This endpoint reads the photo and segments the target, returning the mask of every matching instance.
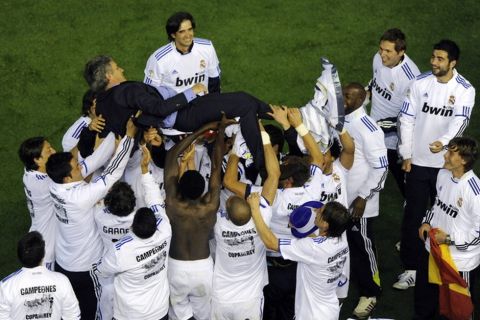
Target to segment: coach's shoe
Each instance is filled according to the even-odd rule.
[[[353,312],[354,315],[359,319],[368,319],[369,316],[375,307],[377,303],[377,301],[376,297],[367,297],[364,296],[360,297],[359,301],[356,307]]]
[[[398,281],[393,284],[393,288],[400,290],[405,290],[409,288],[409,287],[413,287],[415,286],[416,274],[416,270],[406,270],[405,272],[398,276]]]

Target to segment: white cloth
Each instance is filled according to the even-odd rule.
[[[55,246],[56,262],[65,270],[74,272],[87,271],[100,257],[103,251],[103,245],[94,220],[94,205],[103,198],[110,188],[122,175],[134,143],[132,138],[126,136],[121,140],[114,156],[101,176],[89,183],[82,181],[62,184],[50,183],[50,191],[54,202],[55,212],[57,219],[57,230]]]
[[[237,226],[229,220],[227,211],[220,210],[217,214],[217,221],[214,228],[214,232],[216,243],[215,262],[213,280],[213,288],[212,299],[222,304],[227,303],[234,304],[237,302],[245,301],[263,296],[263,287],[268,284],[268,279],[266,259],[266,248],[256,230],[255,224],[252,219],[242,226]],[[260,205],[260,211],[265,222],[268,226],[272,213],[271,208],[267,201],[261,196]]]
[[[444,162],[443,156],[445,152],[432,153],[429,148],[429,144],[439,140],[445,147],[452,138],[461,135],[468,125],[475,100],[475,88],[454,69],[452,78],[446,83],[440,83],[431,72],[421,74],[412,85],[409,94],[405,100],[402,107],[399,120],[400,124],[400,130],[399,153],[403,159],[411,159],[413,164],[426,167],[441,168]]]
[[[171,88],[178,93],[182,92],[197,83],[202,83],[208,89],[208,78],[220,77],[220,73],[219,62],[215,50],[211,41],[206,39],[194,38],[193,43],[193,47],[189,53],[185,54],[180,53],[176,48],[173,41],[157,49],[149,58],[146,65],[144,83],[156,86],[164,85]]]
[[[244,301],[238,301],[234,303],[221,303],[214,300],[212,302],[212,311],[211,320],[243,320],[247,319],[252,320],[263,320],[263,309],[264,301],[263,297],[257,297]]]
[[[60,273],[51,271],[42,266],[32,268],[23,268],[13,273],[2,280],[0,284],[0,319],[4,320],[13,319],[30,319],[75,320],[80,319],[80,311],[77,299],[70,283],[67,277]]]
[[[211,309],[211,300],[213,273],[213,261],[210,256],[206,259],[190,261],[183,261],[170,258],[169,263],[168,278],[170,286],[170,301],[169,318],[175,320],[181,320],[193,317],[198,320],[206,320],[210,319]]]
[[[387,118],[398,117],[403,102],[408,93],[411,84],[420,73],[418,68],[414,62],[405,54],[403,60],[397,65],[391,68],[384,66],[379,53],[376,53],[373,59],[373,77],[369,85],[371,89],[371,112],[370,116],[376,121]],[[385,144],[388,149],[397,150],[398,138],[397,132],[392,132],[385,135]]]
[[[437,196],[431,210],[427,212],[425,219],[433,228],[439,228],[451,236],[451,240],[456,244],[449,247],[452,258],[456,266],[459,271],[470,271],[476,268],[480,263],[480,180],[472,170],[465,173],[460,179],[454,178],[449,170],[441,169],[438,174],[436,188],[437,192]],[[430,249],[430,241],[425,241],[428,252]]]
[[[75,147],[76,147],[79,141],[81,132],[82,132],[83,128],[88,127],[92,120],[89,116],[82,116],[76,120],[65,133],[62,139],[62,147],[64,152],[69,152]]]
[[[372,118],[367,115],[364,109],[361,107],[346,116],[345,126],[355,143],[355,152],[354,163],[348,174],[347,194],[349,203],[347,209],[358,196],[368,200],[367,201],[363,217],[368,218],[378,216],[379,212],[379,191],[383,189],[388,171],[388,161],[383,132]]]
[[[45,242],[45,250],[44,265],[51,269],[55,260],[55,246],[56,224],[54,212],[53,200],[50,195],[50,189],[49,187],[52,182],[46,173],[39,172],[34,170],[30,171],[24,170],[23,181],[27,204],[31,219],[31,226],[29,231],[37,231],[41,233]]]
[[[341,279],[349,251],[347,242],[345,237],[334,238],[322,237],[311,238],[307,237],[302,239],[279,239],[279,248],[283,258],[298,262],[297,267],[297,272],[295,302],[295,315],[296,319],[309,320],[319,319],[330,320],[338,320],[340,308],[336,292],[339,279]]]

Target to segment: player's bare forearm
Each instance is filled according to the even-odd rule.
[[[340,155],[340,161],[343,167],[349,170],[352,166],[354,161],[355,145],[354,141],[348,132],[345,129],[345,133],[339,133],[340,141],[343,147],[342,151]]]
[[[272,143],[268,143],[263,145],[264,152],[265,158],[265,162],[266,170],[268,175],[263,186],[262,191],[262,196],[268,201],[271,206],[274,201],[280,175],[280,167],[275,153],[271,144]],[[262,126],[262,136],[265,132]]]
[[[229,157],[226,168],[223,181],[224,186],[230,191],[243,198],[245,197],[245,194],[247,185],[245,183],[238,181],[238,167],[239,159],[237,155],[232,152]]]
[[[224,137],[226,124],[226,119],[224,114],[219,125],[217,136],[214,147],[212,162],[211,174],[209,184],[209,191],[212,191],[216,189],[220,190],[221,184],[221,167],[223,156],[225,152],[225,141]]]
[[[279,251],[278,239],[277,238],[265,223],[261,214],[259,204],[260,200],[260,196],[257,192],[250,194],[247,200],[252,212],[252,218],[258,233],[262,241],[269,250]]]

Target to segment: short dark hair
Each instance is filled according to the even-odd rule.
[[[166,30],[167,36],[170,41],[174,41],[174,38],[170,35],[175,33],[179,30],[180,26],[183,21],[188,20],[190,21],[193,29],[195,29],[196,26],[195,21],[193,17],[190,13],[186,12],[177,12],[168,18],[168,19],[166,23]]]
[[[86,63],[84,71],[84,77],[93,92],[96,93],[104,91],[108,83],[108,78],[107,80],[106,74],[111,71],[110,63],[114,60],[110,57],[105,55],[101,55],[93,58]]]
[[[205,180],[199,172],[195,170],[186,170],[182,176],[179,180],[178,185],[178,190],[183,198],[191,200],[195,200],[199,198],[203,193],[205,189]]]
[[[280,165],[281,174],[279,180],[284,180],[292,177],[293,183],[293,187],[300,187],[304,185],[306,181],[310,178],[310,172],[309,167],[306,163],[304,159],[296,156],[288,156],[288,162]]]
[[[24,165],[25,169],[28,171],[37,170],[38,166],[34,160],[40,157],[42,152],[43,146],[46,140],[44,137],[38,136],[40,137],[34,137],[27,139],[23,141],[19,148],[18,153],[19,156]]]
[[[110,189],[104,199],[104,203],[107,208],[109,212],[117,216],[128,216],[134,209],[136,204],[136,200],[134,192],[129,184],[125,182],[121,181],[117,181]]]
[[[380,41],[387,41],[395,43],[395,49],[397,53],[403,50],[407,50],[406,37],[405,35],[400,29],[396,28],[391,28],[393,29],[389,29],[383,33],[380,39]]]
[[[338,159],[341,153],[342,149],[342,147],[338,139],[337,138],[333,138],[332,140],[332,144],[329,150],[331,155],[334,159]]]
[[[136,211],[132,224],[131,228],[133,233],[137,236],[142,239],[148,239],[154,234],[157,229],[156,222],[156,218],[152,210],[146,207],[142,207]]]
[[[88,116],[90,111],[91,106],[92,106],[94,101],[96,97],[96,93],[89,89],[84,94],[82,100],[82,115],[84,116]]]
[[[472,169],[478,157],[478,143],[475,139],[465,136],[463,137],[456,137],[451,140],[448,144],[448,148],[457,151],[462,159],[466,162],[464,166],[464,171],[466,172]]]
[[[437,43],[433,46],[433,50],[440,50],[445,51],[447,52],[449,61],[454,61],[452,60],[458,61],[460,56],[460,49],[456,43],[454,41],[446,39],[443,39]]]
[[[264,126],[265,130],[269,135],[271,141],[271,145],[273,146],[278,145],[278,148],[279,152],[282,152],[284,146],[285,138],[282,130],[276,126],[271,124]]]
[[[60,152],[54,154],[50,156],[46,164],[46,170],[49,177],[56,183],[63,184],[63,179],[69,176],[72,170],[70,162],[74,156],[69,152]]]
[[[17,250],[17,255],[19,260],[23,267],[30,268],[36,267],[40,265],[45,255],[45,242],[41,234],[37,231],[31,231],[25,235],[18,241]]]
[[[328,237],[340,237],[346,229],[350,221],[350,215],[346,207],[340,203],[335,201],[325,204],[322,215],[322,219],[329,224],[328,231]]]

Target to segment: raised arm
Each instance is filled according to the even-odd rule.
[[[279,246],[277,237],[273,233],[266,224],[261,214],[259,206],[260,204],[260,195],[257,193],[251,193],[247,199],[247,201],[251,209],[252,215],[253,220],[258,233],[262,241],[269,250],[279,251]]]
[[[280,175],[280,167],[275,153],[271,144],[269,135],[268,135],[260,121],[259,123],[263,146],[265,159],[265,163],[267,174],[268,175],[263,185],[262,191],[262,195],[269,203],[271,205],[273,204],[278,186],[278,183]]]
[[[171,199],[176,198],[177,194],[177,186],[179,175],[179,171],[178,164],[177,160],[180,154],[196,139],[207,130],[213,130],[218,128],[218,122],[212,122],[207,124],[206,124],[196,131],[182,140],[171,149],[167,153],[165,161],[164,175],[164,179],[167,202]],[[213,162],[212,164],[212,172],[213,170]]]
[[[302,138],[304,142],[305,146],[309,153],[312,159],[311,163],[323,169],[324,162],[324,158],[322,153],[319,147],[310,133],[303,123],[300,111],[298,108],[288,108],[288,118],[291,124]]]
[[[352,166],[354,161],[355,145],[354,141],[345,128],[343,131],[339,133],[340,142],[341,142],[343,148],[341,153],[340,156],[340,162],[345,169],[349,170]]]
[[[246,192],[247,184],[239,181],[238,176],[238,171],[239,157],[235,153],[231,152],[228,159],[227,165],[224,176],[223,181],[224,186],[230,191],[243,198],[245,197]]]

